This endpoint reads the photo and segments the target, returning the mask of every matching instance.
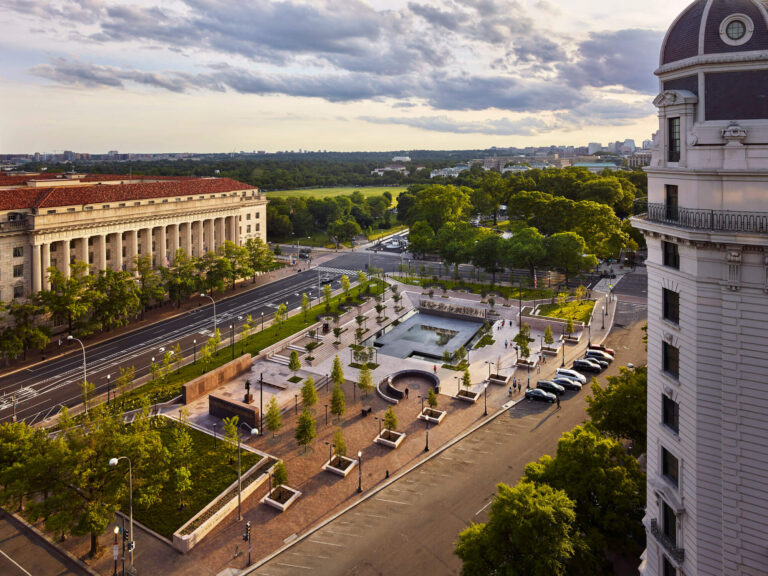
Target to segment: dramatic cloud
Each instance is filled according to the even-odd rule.
[[[408,126],[424,130],[447,133],[495,135],[508,136],[531,136],[549,132],[553,129],[554,125],[536,117],[528,117],[518,120],[506,118],[501,118],[490,121],[472,121],[464,122],[456,121],[446,116],[403,118],[393,117],[382,118],[368,117],[361,117],[360,119],[367,122],[378,124],[395,124]]]

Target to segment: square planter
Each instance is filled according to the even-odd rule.
[[[476,403],[480,395],[479,393],[474,392],[465,390],[461,390],[454,398],[463,401],[471,403]]]
[[[446,416],[447,412],[426,407],[425,407],[423,412],[420,412],[417,418],[421,420],[425,420],[434,425],[438,425],[444,418]]]
[[[536,365],[536,362],[532,361],[527,361],[521,359],[517,361],[517,366],[529,368],[533,369]]]
[[[262,498],[261,502],[266,504],[283,512],[301,496],[301,492],[287,486],[280,486],[271,490],[266,496]]]
[[[396,449],[406,437],[405,433],[384,429],[374,440],[374,442],[390,448]]]
[[[542,353],[545,355],[553,356],[557,356],[558,354],[559,348],[552,348],[546,346],[542,348]]]
[[[358,460],[342,456],[334,455],[331,460],[325,463],[322,469],[324,470],[340,476],[345,477],[352,471],[357,464]]]

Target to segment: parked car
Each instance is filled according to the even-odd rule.
[[[556,397],[554,394],[547,392],[542,389],[536,388],[526,389],[525,398],[528,400],[532,400],[543,401],[553,403],[556,401]]]
[[[562,395],[565,391],[564,387],[549,380],[539,380],[537,383],[537,388],[552,393],[556,395]]]
[[[578,372],[574,370],[562,368],[558,368],[556,372],[556,376],[562,376],[571,378],[576,380],[582,384],[586,384],[586,380],[585,376]]]
[[[573,361],[572,369],[577,370],[583,372],[600,373],[602,370],[599,365],[589,360],[579,359]]]
[[[568,390],[580,391],[582,388],[582,384],[573,379],[563,376],[552,378],[552,380],[555,384],[559,385]]]
[[[588,349],[585,353],[585,357],[589,358],[593,358],[606,361],[610,364],[614,358],[609,354],[605,352],[598,350]]]
[[[597,364],[600,368],[602,370],[607,369],[609,365],[610,364],[606,361],[602,359],[593,357],[589,357],[585,356],[583,359],[591,362]]]
[[[599,350],[607,353],[615,357],[615,350],[610,348],[605,347],[604,345],[592,344],[588,346],[588,349],[597,350]]]

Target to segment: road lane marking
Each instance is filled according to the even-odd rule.
[[[487,503],[479,510],[475,513],[475,517],[476,516],[483,512],[488,506],[492,504],[494,500],[492,499]]]
[[[4,551],[0,550],[0,554],[4,556],[28,576],[32,576],[32,574],[26,570],[19,564],[9,556]]]
[[[399,501],[386,499],[382,498],[375,498],[375,500],[384,502],[397,504],[404,505],[409,505],[408,503]]]
[[[293,568],[297,568],[301,569],[310,570],[314,568],[300,565],[296,565],[285,563],[281,563],[279,562],[275,565],[281,566],[285,566]]]
[[[342,548],[344,547],[344,545],[333,543],[325,542],[313,539],[312,539],[308,541],[311,541],[309,542],[325,545]]]

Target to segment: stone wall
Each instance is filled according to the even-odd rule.
[[[259,428],[259,409],[247,403],[214,394],[209,394],[209,412],[211,415],[221,419],[236,416],[239,418],[239,422],[243,422],[247,424],[252,428]]]
[[[184,384],[182,390],[182,400],[185,405],[215,390],[232,379],[250,370],[252,358],[250,354],[246,354],[226,364]]]

